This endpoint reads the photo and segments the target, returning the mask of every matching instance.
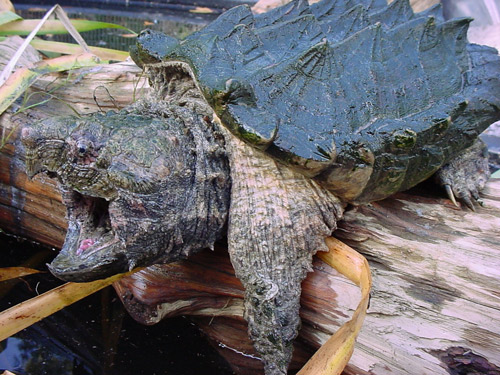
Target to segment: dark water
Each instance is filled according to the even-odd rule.
[[[182,317],[166,320],[154,326],[142,326],[128,316],[111,286],[66,308],[0,343],[0,372],[7,370],[20,375],[147,375],[173,374],[175,375],[212,374],[224,375],[233,373],[227,364],[217,353],[207,340],[187,318]],[[34,297],[62,283],[48,273],[40,276],[36,275],[25,277],[21,280],[9,281],[0,283],[0,309],[4,310],[22,301]],[[45,269],[44,264],[54,256],[55,252],[35,244],[0,233],[0,247],[1,251],[0,266],[18,266],[34,256],[39,265],[34,268]]]

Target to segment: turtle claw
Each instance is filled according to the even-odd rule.
[[[457,188],[453,188],[449,184],[444,185],[449,198],[456,207],[461,207],[457,202],[457,198],[461,202],[465,204],[471,211],[476,211],[476,204],[482,207],[486,207],[483,201],[480,197],[477,189],[473,188],[469,188],[461,186]]]
[[[484,203],[480,198],[479,193],[484,187],[490,175],[487,154],[487,149],[485,144],[479,140],[467,149],[459,156],[452,160],[441,168],[435,175],[437,182],[444,187],[449,198],[455,206],[459,207],[457,200],[461,202],[474,212],[476,204],[484,207]]]
[[[465,196],[461,199],[467,206],[467,207],[473,211],[475,211],[475,208],[473,203],[469,196]]]
[[[456,207],[460,207],[459,206],[455,198],[455,196],[451,187],[449,184],[445,184],[444,186],[446,190],[447,194],[449,198]]]

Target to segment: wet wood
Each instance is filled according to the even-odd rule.
[[[60,201],[60,197],[54,181],[42,175],[31,181],[25,176],[23,156],[19,151],[19,132],[23,125],[49,116],[78,113],[83,114],[99,111],[116,110],[122,108],[144,93],[148,86],[139,68],[132,63],[121,63],[110,65],[105,65],[90,69],[81,69],[68,73],[46,75],[36,82],[27,95],[30,99],[25,103],[21,97],[0,119],[0,227],[23,236],[36,239],[41,242],[57,247],[61,245],[65,235],[66,223],[64,218],[65,210]],[[53,99],[43,105],[44,100],[49,98],[49,94]],[[26,109],[34,104],[32,109]]]
[[[500,180],[490,181],[483,195],[486,206],[474,212],[455,208],[435,186],[428,185],[367,206],[350,208],[335,235],[366,256],[371,264],[374,284],[371,303],[355,352],[346,373],[351,374],[449,374],[447,369],[467,362],[471,366],[486,366],[491,371],[497,371],[500,361],[500,292]],[[58,247],[62,244],[66,226],[63,207],[54,182],[42,175],[29,182],[24,173],[22,149],[19,145],[18,136],[21,126],[35,119],[71,111],[65,102],[83,112],[100,110],[93,99],[93,92],[105,92],[96,100],[102,108],[122,107],[132,100],[134,85],[141,72],[131,65],[118,64],[83,74],[72,73],[73,82],[68,84],[67,76],[51,76],[38,83],[39,87],[58,87],[57,94],[65,103],[56,100],[17,115],[7,113],[0,117],[0,135],[12,134],[0,152],[0,228]],[[188,261],[143,271],[116,285],[116,289],[133,316],[144,323],[151,324],[161,318],[181,314],[194,315],[196,321],[215,341],[224,344],[218,347],[241,374],[254,373],[260,365],[247,338],[245,324],[242,318],[242,286],[234,276],[223,244],[214,252],[204,251]],[[303,284],[304,292],[301,300],[303,325],[298,342],[293,367],[298,368],[315,348],[319,347],[339,325],[349,318],[359,299],[359,290],[319,260],[315,260],[314,269]]]
[[[370,308],[353,357],[347,373],[358,374],[448,374],[446,369],[454,363],[445,365],[443,358],[458,347],[466,348],[472,355],[485,357],[493,370],[500,362],[498,347],[500,340],[500,295],[497,288],[500,281],[500,180],[490,181],[484,196],[487,206],[476,213],[456,208],[447,200],[428,192],[431,185],[371,205],[350,209],[335,234],[370,259],[374,285]],[[120,282],[116,289],[128,305],[134,306],[133,316],[138,320],[150,324],[164,315],[172,316],[177,308],[184,313],[189,309],[191,314],[208,316],[198,321],[209,334],[223,344],[221,351],[239,366],[240,373],[251,374],[259,365],[257,360],[239,355],[238,359],[232,359],[238,351],[250,356],[255,355],[246,337],[241,317],[241,287],[226,279],[230,271],[228,258],[222,250],[211,253],[206,251],[190,260],[177,265],[145,270]],[[358,291],[320,261],[315,259],[314,270],[303,283],[302,312],[303,327],[300,335],[297,354],[291,366],[297,368],[308,351],[319,346],[351,314],[359,295]],[[175,300],[175,295],[193,279],[203,285],[214,279],[220,294],[193,296],[182,301]],[[228,283],[218,284],[224,277]],[[229,332],[223,337],[219,332]],[[198,293],[203,288],[194,288]]]

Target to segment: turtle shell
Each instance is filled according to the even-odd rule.
[[[327,187],[345,200],[360,203],[383,198],[397,191],[406,189],[427,178],[459,152],[472,144],[480,132],[500,117],[500,64],[496,50],[467,43],[468,17],[444,22],[440,4],[415,15],[407,0],[397,0],[388,5],[385,0],[324,0],[312,5],[298,0],[257,16],[245,5],[229,10],[208,26],[180,41],[159,33],[147,32],[139,36],[135,60],[139,65],[168,67],[170,62],[184,62],[202,95],[225,126],[235,135],[259,148],[280,161],[301,170],[306,175],[319,179]]]

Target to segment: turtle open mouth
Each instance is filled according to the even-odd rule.
[[[73,206],[76,215],[75,220],[79,221],[80,225],[80,233],[76,248],[75,254],[83,258],[87,257],[109,245],[109,243],[117,241],[112,230],[109,212],[109,202],[102,198],[93,197],[80,194],[74,191],[72,193],[72,202],[67,206]]]
[[[124,247],[113,229],[110,208],[111,202],[103,198],[83,194],[73,190],[63,192],[63,201],[68,210],[68,230],[64,244],[59,254],[49,266],[52,273],[62,279],[69,281],[88,281],[105,277],[128,270]]]

